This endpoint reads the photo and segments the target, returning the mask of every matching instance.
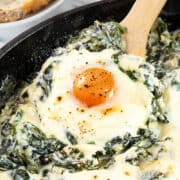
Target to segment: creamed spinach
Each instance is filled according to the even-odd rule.
[[[138,70],[130,70],[121,66],[121,61],[122,55],[126,53],[126,45],[123,38],[127,30],[116,22],[110,22],[102,23],[97,21],[88,28],[81,31],[78,36],[70,37],[69,41],[65,49],[62,53],[67,53],[73,49],[79,50],[84,49],[93,52],[100,52],[106,49],[112,49],[117,52],[112,56],[114,64],[118,65],[119,70],[130,78],[133,82],[142,82],[152,94],[151,111],[147,119],[145,126],[139,128],[135,135],[128,132],[122,136],[117,136],[107,141],[100,150],[95,151],[88,159],[84,154],[84,152],[76,147],[78,141],[75,136],[69,131],[64,132],[68,142],[65,142],[64,139],[59,139],[53,136],[48,136],[37,126],[30,122],[21,120],[24,115],[24,111],[18,108],[19,104],[25,103],[28,96],[28,92],[24,92],[21,97],[16,99],[16,104],[9,102],[1,112],[0,120],[0,171],[6,171],[14,180],[27,180],[31,178],[31,174],[39,174],[42,179],[47,179],[52,167],[59,167],[72,173],[79,172],[85,170],[92,171],[102,169],[108,169],[112,167],[116,161],[116,156],[120,154],[126,154],[124,161],[130,165],[140,167],[145,161],[150,162],[160,157],[166,150],[164,143],[171,141],[171,137],[167,137],[163,139],[160,138],[158,129],[162,126],[167,126],[171,123],[168,117],[166,108],[164,108],[164,94],[167,88],[167,84],[169,84],[178,91],[180,91],[180,80],[177,76],[178,72],[174,73],[179,68],[180,52],[180,31],[173,32],[169,32],[167,28],[167,24],[160,19],[158,19],[149,36],[147,48],[146,61],[139,66]],[[39,80],[35,85],[41,89],[42,93],[39,97],[40,101],[45,102],[48,98],[52,90],[53,72],[52,70],[53,64],[50,64],[40,76]],[[145,172],[138,178],[141,180],[159,180],[168,177],[168,173],[155,170]],[[7,89],[0,88],[1,101],[6,100],[6,95],[12,95],[10,89],[14,89],[14,79],[11,84],[9,77],[4,82]],[[92,146],[96,143],[92,142],[88,144]]]

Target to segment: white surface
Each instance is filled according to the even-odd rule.
[[[58,14],[74,8],[90,3],[95,2],[100,0],[64,0],[64,4],[63,2],[62,4],[63,0],[58,0],[58,2],[53,4],[51,7],[46,9],[35,15],[30,17],[23,20],[18,21],[10,23],[0,23],[0,47],[1,47],[7,43],[9,41],[15,37],[28,29],[50,17],[54,16]]]

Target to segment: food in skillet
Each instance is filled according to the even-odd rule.
[[[77,37],[71,37],[66,48],[58,48],[52,57],[47,60],[33,82],[20,90],[17,96],[12,97],[2,110],[0,129],[1,134],[0,139],[0,179],[63,179],[78,180],[84,178],[88,180],[92,179],[113,180],[121,179],[136,180],[157,180],[161,179],[176,180],[180,179],[180,161],[179,148],[180,140],[178,131],[180,130],[180,70],[179,66],[180,54],[180,32],[168,32],[166,23],[159,19],[149,36],[147,51],[147,59],[125,54],[126,45],[122,37],[127,31],[116,22],[101,23],[97,21],[90,27],[81,31]]]

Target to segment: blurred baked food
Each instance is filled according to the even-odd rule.
[[[0,23],[7,22],[9,22],[19,20],[25,17],[31,13],[37,12],[39,10],[46,6],[54,0],[0,0]]]

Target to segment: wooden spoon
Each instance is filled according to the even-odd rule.
[[[136,1],[132,8],[128,14],[123,20],[120,24],[123,26],[127,27],[127,34],[125,38],[127,43],[127,53],[139,56],[145,56],[146,52],[146,48],[148,37],[148,35],[153,24],[167,0],[136,0]]]

